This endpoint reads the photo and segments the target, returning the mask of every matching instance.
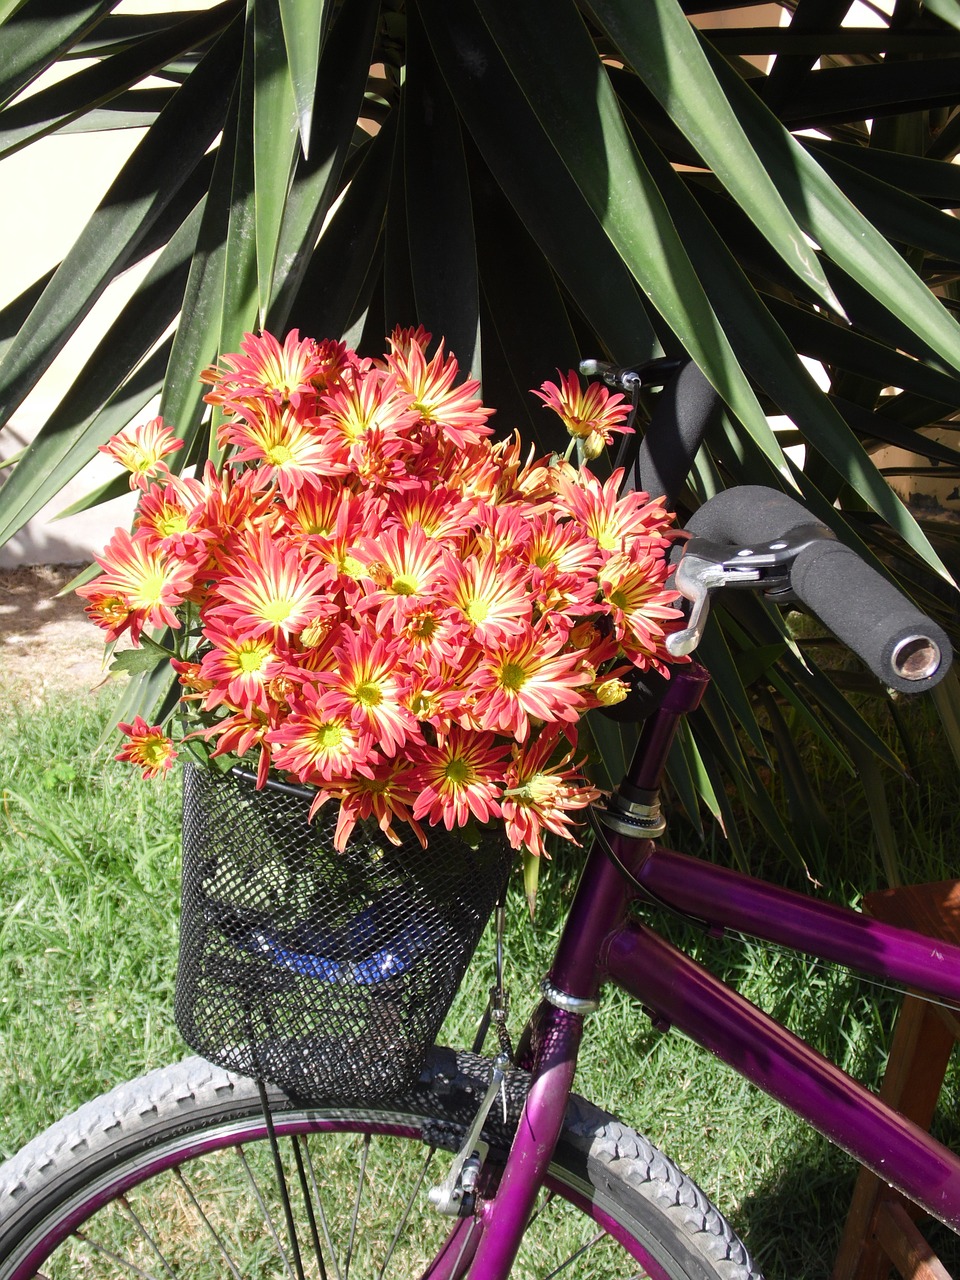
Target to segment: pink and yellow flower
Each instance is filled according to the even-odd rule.
[[[558,369],[559,385],[548,381],[543,383],[540,391],[532,391],[545,405],[560,416],[570,436],[582,442],[596,436],[601,445],[611,445],[613,433],[632,433],[633,428],[626,425],[630,410],[621,393],[611,393],[602,383],[592,382],[584,389],[576,372],[571,369],[565,377]]]
[[[269,731],[266,736],[271,747],[275,766],[293,775],[303,782],[318,784],[345,777],[357,772],[370,776],[373,739],[368,731],[351,723],[347,715],[332,715],[323,708],[314,690],[304,685],[301,698],[297,700],[280,726]]]
[[[385,756],[394,757],[410,738],[419,739],[420,733],[416,719],[404,703],[405,685],[402,662],[395,646],[389,644],[370,628],[357,632],[345,631],[342,643],[332,650],[332,668],[316,673],[318,708],[334,719],[342,717],[375,740]]]
[[[535,856],[544,856],[546,851],[543,841],[544,831],[549,832],[574,843],[580,843],[573,837],[571,813],[584,808],[600,796],[600,792],[584,780],[581,764],[572,764],[574,752],[568,749],[557,762],[549,764],[561,741],[559,732],[554,728],[523,746],[514,748],[512,759],[506,773],[502,804],[502,811],[507,837],[512,847],[525,849]]]
[[[442,822],[448,830],[464,826],[472,818],[483,824],[500,816],[499,796],[502,790],[506,751],[492,733],[474,733],[455,726],[434,747],[426,744],[419,748],[410,782],[420,791],[413,808],[414,819],[426,818],[431,826]]]
[[[585,671],[579,651],[560,652],[566,637],[549,631],[542,623],[536,628],[529,626],[519,635],[490,650],[477,666],[471,682],[472,704],[469,716],[480,728],[510,735],[520,742],[527,741],[533,721],[574,724],[589,705],[579,689],[591,682],[594,672]]]
[[[428,826],[498,823],[514,845],[542,855],[548,832],[572,840],[573,815],[595,796],[570,752],[582,714],[621,696],[631,667],[666,669],[665,637],[677,614],[665,582],[670,517],[661,503],[619,492],[621,472],[603,482],[565,462],[524,452],[518,434],[495,444],[476,381],[461,378],[457,361],[422,328],[393,331],[383,360],[363,359],[340,343],[252,334],[204,374],[226,460],[194,479],[172,477],[163,458],[183,445],[158,418],[104,447],[128,467],[141,494],[133,534],[118,531],[99,559],[102,575],[79,590],[109,642],[126,632],[138,643],[143,627],[169,627],[187,732],[217,758],[257,759],[257,786],[271,774],[315,788],[315,807],[331,799],[339,805],[335,842],[342,849],[358,821],[376,822],[386,838],[398,843],[397,823],[406,823],[425,844]],[[602,387],[581,389],[572,372],[537,393],[579,441],[578,458],[626,428],[627,407]],[[169,770],[175,751],[162,729],[134,720],[122,756],[155,774]]]
[[[262,535],[254,547],[240,553],[228,572],[217,584],[217,593],[222,602],[210,607],[206,616],[214,623],[254,635],[273,634],[294,635],[310,622],[319,611],[319,596],[328,579],[324,564],[317,562],[304,564],[296,549],[286,550],[270,536]]]
[[[144,627],[181,627],[181,622],[174,610],[186,600],[193,584],[197,568],[194,560],[179,561],[119,528],[97,561],[105,571],[102,575],[77,589],[77,593],[92,602],[87,612],[96,621],[109,619],[108,634],[113,640],[128,627],[135,645]],[[125,619],[117,625],[124,605],[129,611]]]
[[[161,417],[156,417],[137,427],[127,429],[111,438],[105,445],[99,446],[99,451],[113,458],[131,473],[130,487],[145,489],[150,479],[169,474],[169,469],[163,459],[183,447],[184,441],[174,436],[173,430],[165,425]]]

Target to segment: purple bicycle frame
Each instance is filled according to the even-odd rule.
[[[603,983],[612,982],[634,996],[658,1023],[678,1028],[953,1229],[960,1232],[960,1158],[651,929],[627,918],[630,902],[644,895],[718,929],[729,928],[960,1004],[960,947],[953,946],[657,846],[610,830],[608,845],[631,879],[594,842],[549,974],[550,986],[576,1001],[596,999]],[[483,1230],[469,1274],[493,1280],[508,1274],[562,1127],[582,1034],[583,1014],[544,1001],[533,1018],[526,1061],[533,1079],[521,1122],[495,1196],[480,1207]],[[698,704],[708,677],[694,665],[676,671],[665,703],[646,724],[630,781],[646,790],[657,787],[679,716]]]

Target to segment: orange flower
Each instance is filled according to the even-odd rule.
[[[129,762],[142,768],[145,780],[168,772],[178,754],[171,739],[164,733],[161,726],[149,726],[141,716],[137,716],[132,723],[119,723],[117,728],[130,739],[115,757],[118,761]]]

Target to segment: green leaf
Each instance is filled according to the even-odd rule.
[[[137,649],[124,650],[115,656],[109,668],[109,674],[113,675],[120,674],[137,675],[150,673],[169,662],[170,654],[159,646],[153,647],[145,646]]]
[[[389,189],[390,165],[386,157],[392,157],[397,133],[396,113],[392,113],[375,138],[367,144],[362,163],[352,178],[342,201],[327,225],[304,274],[299,292],[291,306],[291,323],[308,333],[333,337],[341,335],[365,311],[383,263],[377,248],[381,238]],[[379,339],[381,350],[383,336],[381,332]]]
[[[172,57],[205,41],[222,30],[238,6],[233,1],[199,14],[124,51],[102,60],[0,111],[0,158],[7,156],[82,114],[105,102],[164,66]]]
[[[288,72],[297,116],[302,148],[305,155],[309,155],[309,148],[321,45],[332,6],[329,0],[279,0],[279,5],[287,57]],[[366,5],[368,12],[374,6]]]
[[[709,55],[717,76],[736,110],[751,143],[801,225],[837,265],[953,367],[960,370],[960,327],[891,245],[840,191],[816,160],[778,121],[745,85],[716,55]]]
[[[541,127],[472,5],[449,6],[436,0],[421,0],[426,30],[455,103],[492,176],[514,208],[520,220],[613,359],[626,364],[662,353],[633,279]],[[562,221],[553,213],[562,208]]]
[[[523,848],[522,853],[524,892],[531,920],[535,917],[536,904],[540,870],[540,858]]]
[[[253,159],[255,185],[257,284],[260,322],[264,322],[272,295],[279,236],[294,168],[299,150],[298,115],[287,59],[279,0],[255,0],[254,15]],[[305,42],[310,43],[310,33],[305,30],[302,35]]]
[[[626,265],[710,381],[758,440],[765,439],[777,466],[786,474],[786,468],[754,393],[732,351],[721,324],[706,297],[656,184],[633,144],[608,79],[573,4],[537,0],[507,13],[500,7],[483,0],[479,6],[496,39],[496,44],[547,136]],[[466,3],[457,6],[458,16],[473,7]],[[483,61],[484,78],[489,74],[489,62]],[[516,134],[504,140],[510,146]]]
[[[932,13],[956,28],[960,30],[960,5],[957,0],[923,0],[923,6]]]
[[[224,101],[223,73],[232,56],[232,34],[223,35],[136,149],[45,290],[0,365],[0,422],[6,421],[47,368],[111,280],[129,264],[136,250],[173,201],[222,125]]]
[[[463,143],[455,108],[420,24],[412,13],[408,19],[408,64],[404,90],[403,155],[409,259],[417,317],[436,337],[445,336],[448,349],[456,355],[462,370],[478,378],[482,376],[480,364],[480,293],[471,194]]]
[[[189,258],[195,247],[200,216],[199,207],[175,234],[102,339],[74,383],[28,447],[24,458],[2,488],[0,542],[7,540],[89,462],[105,442],[139,413],[159,389],[171,343],[153,350],[180,309]],[[129,368],[134,373],[118,385],[118,378]]]
[[[90,0],[85,4],[70,0],[5,0],[0,9],[4,55],[0,80],[0,103],[5,103],[24,88],[39,74],[54,63],[100,20],[113,6],[116,0]]]
[[[277,333],[287,326],[292,301],[300,287],[325,220],[336,198],[342,193],[341,176],[350,148],[352,133],[360,108],[373,50],[378,6],[371,4],[356,4],[342,8],[325,42],[315,92],[309,149],[299,159],[287,199],[280,235],[274,293],[266,327]]]
[[[593,0],[592,10],[629,63],[726,188],[799,279],[836,312],[843,313],[822,268],[772,176],[746,137],[738,113],[718,82],[690,22],[676,0],[651,0],[641,9],[629,0]]]

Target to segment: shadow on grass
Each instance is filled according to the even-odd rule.
[[[811,1130],[805,1136],[783,1151],[777,1172],[759,1185],[743,1200],[735,1216],[735,1225],[768,1280],[826,1280],[831,1275],[860,1165]],[[960,1237],[941,1224],[926,1217],[919,1222],[924,1235],[951,1276],[960,1275]],[[959,1149],[960,1125],[949,1118],[939,1126],[938,1137],[954,1149]]]

